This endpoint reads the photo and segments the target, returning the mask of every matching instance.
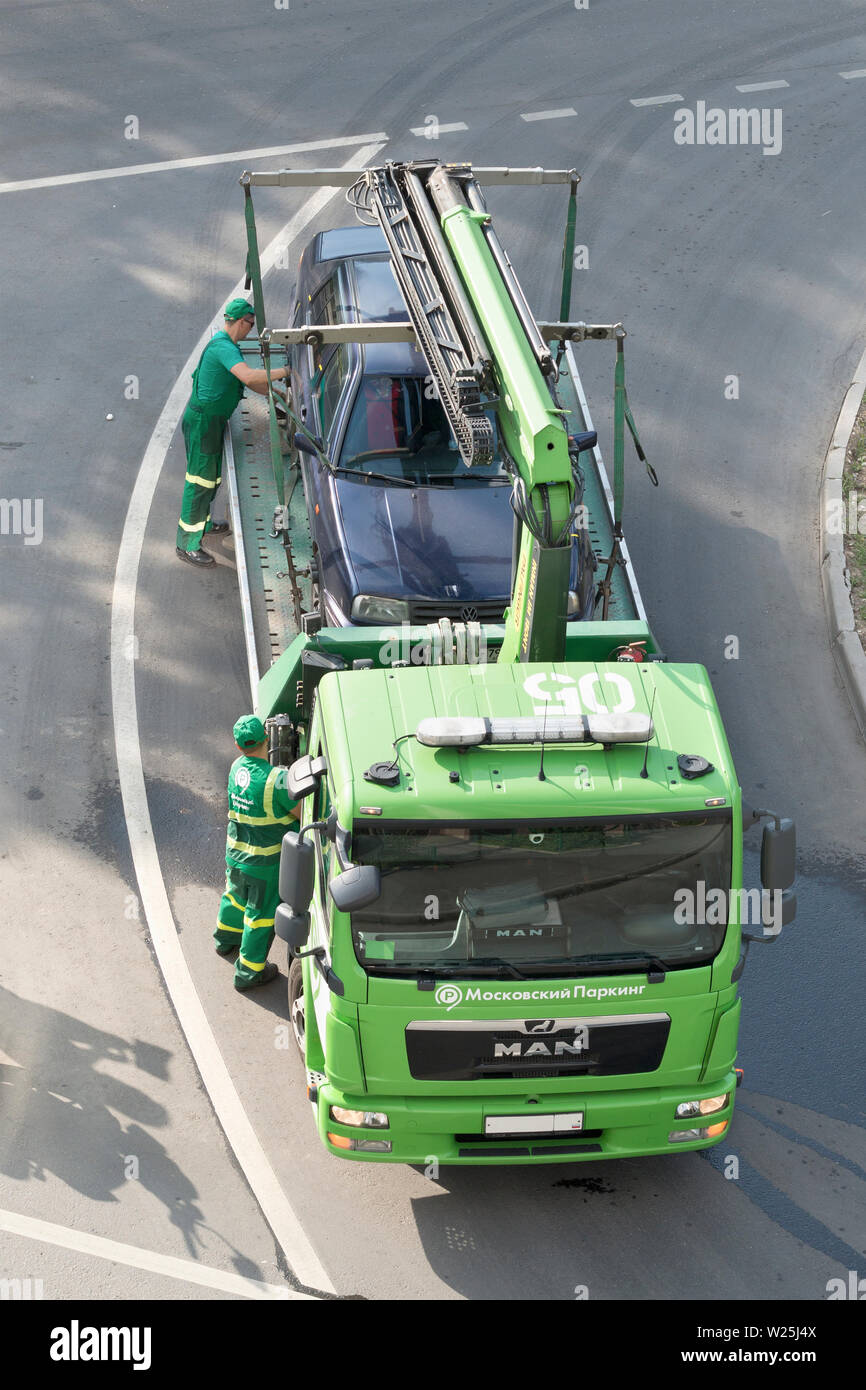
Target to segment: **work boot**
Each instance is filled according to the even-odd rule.
[[[178,558],[191,564],[201,567],[207,567],[216,564],[214,557],[202,548],[189,551],[176,547],[176,553]]]
[[[225,520],[212,522],[210,529],[210,534],[223,534],[228,533],[230,529],[229,523],[227,520]]]
[[[225,942],[216,945],[215,947],[216,953],[222,956],[226,956],[239,949],[240,942]]]
[[[241,983],[235,977],[234,985],[235,989],[242,991],[266,984],[274,979],[279,973],[279,968],[274,962],[267,962],[262,971],[257,973],[254,979],[248,983]]]

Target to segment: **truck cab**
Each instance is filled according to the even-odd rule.
[[[298,882],[286,883],[276,931],[290,941],[290,1005],[321,1140],[340,1157],[414,1163],[562,1162],[706,1147],[720,1140],[730,1123],[736,1086],[737,968],[742,953],[738,895],[730,889],[741,880],[741,797],[706,671],[697,666],[566,663],[333,672],[320,679],[305,762],[293,775],[305,796],[301,838],[313,869],[308,903],[290,901]],[[574,722],[582,709],[608,743],[574,747]],[[648,720],[652,706],[655,735],[650,744],[619,741],[631,718]],[[691,780],[682,775],[677,757],[698,756],[709,771]],[[288,835],[283,853],[292,862],[299,836]]]

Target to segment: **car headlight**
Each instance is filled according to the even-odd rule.
[[[567,617],[571,618],[579,616],[580,610],[580,596],[576,591],[568,590],[567,613]]]
[[[345,1125],[369,1128],[389,1128],[388,1114],[381,1112],[368,1112],[331,1105],[330,1110],[331,1118]]]
[[[360,594],[352,601],[351,616],[353,620],[377,623],[404,622],[409,620],[409,601],[371,595]]]
[[[726,1106],[729,1098],[728,1093],[720,1096],[685,1102],[678,1105],[676,1109],[676,1118],[689,1118],[711,1114],[721,1110]]]

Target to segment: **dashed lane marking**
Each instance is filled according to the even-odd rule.
[[[765,82],[737,85],[736,90],[742,93],[747,93],[789,87],[789,83],[785,80],[773,80]]]
[[[630,99],[630,104],[636,107],[659,105],[674,102],[682,102],[685,98],[680,94],[668,94],[664,95],[635,99]]]
[[[521,113],[521,119],[526,122],[530,122],[557,119],[575,116],[577,113],[575,109],[571,107],[565,108],[553,109],[527,113]]]

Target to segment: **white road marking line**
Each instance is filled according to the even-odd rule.
[[[250,161],[282,155],[306,152],[374,142],[385,142],[388,137],[383,132],[353,136],[339,137],[295,144],[237,151],[206,156],[192,157],[146,164],[133,165],[55,176],[0,183],[0,193],[21,191],[144,174],[200,167],[232,162]]]
[[[576,116],[576,111],[573,107],[546,110],[528,113],[521,113],[521,119],[526,122],[548,120]]]
[[[468,125],[462,122],[438,124],[435,128],[438,134],[466,131],[469,129]],[[410,128],[412,134],[416,136],[428,136],[430,133],[430,127],[423,126]]]
[[[163,1276],[256,1300],[299,1300],[316,1301],[313,1296],[297,1292],[286,1287],[247,1278],[190,1260],[156,1252],[6,1210],[0,1210],[0,1231],[40,1241]]]
[[[630,99],[630,104],[637,107],[663,104],[673,102],[680,102],[684,101],[684,97],[680,94],[668,94],[659,96],[634,99]]]
[[[307,1287],[334,1293],[333,1286],[318,1258],[253,1129],[216,1042],[182,953],[158,857],[148,805],[139,738],[134,663],[125,653],[133,650],[136,589],[142,545],[152,502],[174,431],[189,396],[189,379],[214,328],[223,323],[219,312],[202,334],[179,375],[151,435],[134,484],[120,544],[115,574],[111,621],[111,664],[113,720],[119,779],[134,866],[148,926],[162,974],[193,1057],[227,1139],[297,1279]],[[325,188],[318,190],[270,242],[260,258],[263,273],[273,265],[280,252],[320,213],[337,191]],[[370,161],[383,146],[370,144],[356,153],[345,167],[356,167]],[[220,301],[244,293],[242,279]]]
[[[739,85],[735,86],[738,92],[745,93],[789,87],[789,83],[784,80],[774,80],[764,82]]]
[[[844,80],[851,80],[866,77],[866,69],[847,71],[837,74]]]

